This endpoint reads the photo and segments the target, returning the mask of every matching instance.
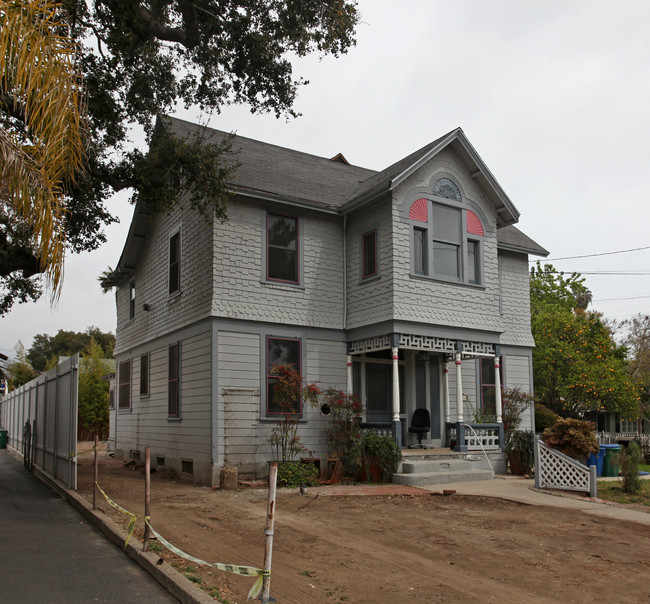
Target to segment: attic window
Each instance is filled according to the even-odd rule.
[[[462,200],[460,190],[456,184],[451,179],[443,177],[436,180],[433,187],[433,194],[443,198],[455,200],[460,202]]]

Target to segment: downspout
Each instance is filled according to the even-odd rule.
[[[347,215],[343,215],[343,291],[344,296],[343,301],[343,329],[345,332],[347,325]]]

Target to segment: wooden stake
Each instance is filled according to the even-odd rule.
[[[145,447],[145,517],[150,518],[150,447]],[[143,541],[143,551],[147,551],[150,534],[150,530],[149,526],[145,521],[145,525]]]
[[[265,557],[263,569],[270,574],[264,576],[261,600],[262,603],[267,604],[270,602],[270,577],[272,554],[276,497],[276,491],[278,464],[277,461],[270,462],[269,481],[269,488],[267,512],[267,517],[265,533]]]
[[[93,493],[93,510],[97,510],[96,499],[97,493],[98,471],[98,432],[95,432],[94,439],[94,454]]]

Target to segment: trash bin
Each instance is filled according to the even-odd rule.
[[[603,472],[603,466],[605,454],[605,450],[601,444],[598,454],[590,454],[587,460],[587,468],[594,464],[597,468],[597,476],[602,478]]]
[[[0,449],[6,449],[7,447],[7,438],[8,432],[5,428],[0,428]]]
[[[618,460],[613,459],[620,453],[621,445],[615,444],[610,445],[600,445],[601,450],[605,448],[605,453],[602,476],[607,477],[614,477],[618,476]]]

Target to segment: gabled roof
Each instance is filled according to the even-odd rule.
[[[518,221],[520,214],[461,130],[457,128],[379,172],[349,164],[341,153],[329,159],[236,135],[232,142],[234,154],[232,160],[238,164],[230,185],[236,193],[260,199],[294,205],[340,215],[358,208],[391,191],[435,156],[448,147],[454,150],[486,193],[497,214],[498,244],[501,249],[546,256],[548,252],[514,227],[507,227]],[[123,251],[115,271],[101,283],[107,287],[119,284],[132,274],[144,239],[150,226],[150,216],[143,204],[137,204]],[[181,139],[191,139],[200,135],[206,142],[218,142],[232,135],[173,117],[163,118],[174,135]]]
[[[454,149],[465,164],[470,174],[481,186],[486,192],[498,216],[498,226],[503,226],[517,222],[520,214],[514,205],[480,157],[465,135],[461,128],[457,128],[364,181],[356,190],[354,196],[346,206],[346,210],[354,209],[375,199],[385,193],[392,190],[426,163],[447,147]]]

